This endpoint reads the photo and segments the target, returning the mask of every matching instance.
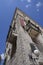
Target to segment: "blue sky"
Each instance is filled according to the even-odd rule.
[[[9,26],[13,17],[14,12],[16,7],[17,7],[27,14],[29,17],[30,15],[30,19],[31,18],[37,22],[38,22],[39,25],[43,27],[43,0],[0,0],[0,54],[4,53],[5,49],[6,42],[5,44],[6,40],[6,38],[9,28]]]

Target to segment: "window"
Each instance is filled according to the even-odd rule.
[[[17,36],[14,36],[12,46],[11,57],[11,59],[16,52],[17,44]]]

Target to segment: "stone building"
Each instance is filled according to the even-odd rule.
[[[43,30],[42,27],[39,26],[34,20],[32,20],[29,16],[26,15],[26,14],[23,12],[20,9],[16,8],[10,27],[9,28],[8,34],[6,40],[5,60],[4,60],[4,64],[3,65],[9,65],[10,64],[10,65],[43,65]],[[33,47],[31,47],[31,44],[33,45]],[[34,48],[35,47],[35,48]],[[35,50],[35,51],[34,50]],[[37,51],[38,50],[38,51]],[[38,56],[37,56],[38,55]]]

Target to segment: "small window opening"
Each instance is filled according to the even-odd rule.
[[[11,57],[11,59],[16,52],[17,44],[17,36],[14,36],[13,40],[12,45]]]

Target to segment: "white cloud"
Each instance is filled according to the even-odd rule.
[[[36,7],[40,7],[41,6],[41,2],[38,2],[36,5]]]
[[[4,60],[5,58],[4,54],[1,54],[1,59]]]
[[[32,0],[27,0],[28,3],[32,2],[30,1]]]
[[[41,1],[40,3],[39,1],[36,5],[37,9],[37,12],[39,12],[39,10],[42,5]]]
[[[30,6],[28,5],[24,6],[27,8]]]
[[[32,0],[30,0],[26,0],[29,4],[31,1]],[[22,2],[25,1],[25,0],[21,0]]]
[[[39,12],[39,9],[37,9],[37,12]]]
[[[31,4],[27,4],[25,7],[27,8],[31,6]]]

